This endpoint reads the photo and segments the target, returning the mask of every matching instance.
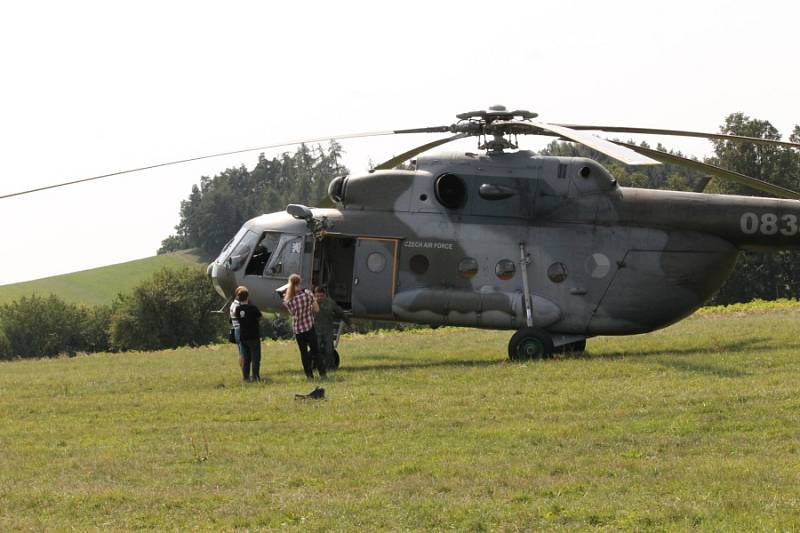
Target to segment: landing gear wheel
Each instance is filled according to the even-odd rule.
[[[508,346],[508,352],[510,360],[515,361],[542,359],[551,358],[553,351],[553,343],[552,338],[546,331],[536,328],[530,328],[526,327],[521,329],[514,334],[510,340]]]

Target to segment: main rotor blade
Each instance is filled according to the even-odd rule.
[[[541,134],[549,132],[568,140],[582,144],[592,149],[629,165],[657,165],[659,162],[622,146],[617,145],[605,139],[578,131],[559,125],[529,121],[494,121],[487,130],[490,134],[493,127],[501,131],[509,131],[520,134]]]
[[[199,156],[156,164],[109,173],[101,175],[64,182],[8,194],[0,195],[0,199],[3,199],[66,186],[96,180],[163,167],[207,159],[249,152],[309,143],[345,139],[392,135],[397,132],[391,131],[371,132],[330,136],[306,139],[256,147],[242,149]]]
[[[689,167],[712,175],[721,178],[733,181],[750,188],[778,196],[784,198],[800,200],[800,193],[771,183],[712,165],[682,157],[630,144],[617,141],[611,141],[616,144],[627,147],[659,161]]]
[[[584,145],[594,150],[632,166],[637,165],[655,165],[660,164],[659,161],[655,160],[624,147],[602,138],[566,127],[552,124],[544,123],[532,122],[530,123],[536,127],[556,133],[562,137]]]
[[[373,170],[387,170],[393,168],[407,160],[419,154],[436,147],[452,141],[470,136],[470,134],[462,133],[450,137],[441,139],[419,146],[390,159],[376,166]]]
[[[415,128],[409,129],[395,130],[392,132],[396,134],[417,133],[435,133],[448,132],[452,131],[452,126],[436,126],[434,127]]]
[[[633,127],[601,126],[589,125],[561,124],[557,125],[575,130],[590,130],[619,133],[657,134],[661,135],[691,137],[704,138],[737,142],[746,142],[760,144],[788,147],[800,149],[800,144],[790,142],[744,136],[677,130],[645,128]]]

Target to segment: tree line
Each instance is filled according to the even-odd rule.
[[[200,186],[194,185],[188,198],[180,203],[180,220],[176,228],[176,233],[164,239],[158,253],[164,253],[183,249],[199,248],[209,257],[216,256],[224,245],[240,228],[245,221],[262,214],[284,210],[289,203],[315,205],[327,196],[327,186],[334,177],[349,174],[348,169],[340,164],[342,152],[341,146],[333,140],[327,147],[300,145],[293,154],[287,152],[269,160],[262,153],[251,171],[244,166],[227,169],[212,178],[205,176],[201,177]]]

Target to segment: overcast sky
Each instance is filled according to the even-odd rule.
[[[738,111],[770,121],[786,136],[800,120],[797,23],[800,9],[794,2],[709,1],[416,2],[213,2],[185,1],[7,2],[0,7],[0,194],[174,159],[304,138],[452,123],[457,113],[499,103],[538,112],[542,121],[639,126],[716,131],[726,115]],[[151,256],[178,221],[179,205],[202,175],[213,175],[232,165],[255,165],[256,152],[0,200],[0,285]],[[377,163],[428,139],[422,136],[343,141],[347,166],[356,174],[367,169],[370,156]],[[710,154],[710,142],[639,137],[703,156]],[[547,142],[533,138],[522,140],[524,148],[538,149]],[[474,139],[460,145],[474,150]]]

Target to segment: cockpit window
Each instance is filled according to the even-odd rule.
[[[279,245],[281,234],[274,232],[265,232],[256,246],[252,256],[247,266],[245,273],[247,275],[256,275],[260,276],[265,275],[265,269],[275,251]]]
[[[248,232],[247,228],[243,226],[232,239],[227,242],[221,251],[217,259],[217,262],[220,263],[224,261],[227,257],[228,253],[232,250],[232,246],[234,243],[238,243],[241,238]]]
[[[303,237],[295,235],[283,235],[281,239],[276,252],[271,259],[264,273],[265,276],[270,276],[286,278],[291,274],[300,272],[303,249]]]
[[[239,270],[244,264],[250,255],[258,239],[258,234],[246,230],[245,234],[234,248],[233,251],[226,261],[228,268],[232,271]]]

